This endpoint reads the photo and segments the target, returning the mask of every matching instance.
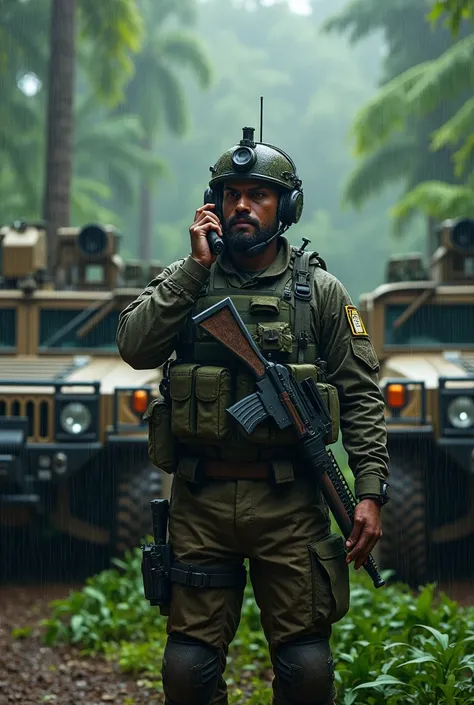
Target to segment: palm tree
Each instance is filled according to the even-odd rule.
[[[378,94],[357,114],[352,130],[359,163],[350,176],[344,191],[344,199],[353,206],[359,207],[371,197],[379,193],[389,183],[403,182],[407,195],[429,178],[437,182],[458,183],[459,177],[452,160],[452,148],[447,141],[432,150],[431,135],[446,122],[463,103],[463,97],[456,95],[449,101],[431,100],[428,107],[428,94],[435,91],[435,72],[430,67],[440,71],[439,56],[451,51],[452,35],[442,27],[433,31],[427,23],[428,6],[425,0],[394,0],[389,7],[375,0],[354,0],[326,25],[325,30],[350,31],[351,40],[355,42],[377,29],[384,31],[389,50],[384,63],[384,74]],[[415,211],[405,208],[395,208],[395,229],[401,231]],[[415,103],[415,95],[425,85],[425,110]],[[458,76],[456,83],[461,84]]]
[[[73,118],[75,62],[76,0],[52,0],[50,42],[51,50],[49,68],[46,144],[46,175],[43,212],[47,227],[49,271],[52,271],[55,264],[54,255],[54,244],[57,228],[70,225],[70,200],[72,173],[73,139]]]
[[[98,66],[99,81],[108,98],[117,99],[120,94],[118,80],[123,80],[130,71],[128,52],[137,49],[141,25],[134,0],[110,0],[106,3],[89,0],[79,0],[76,8],[76,0],[51,0],[50,57],[49,61],[48,102],[46,126],[46,172],[43,211],[48,233],[48,254],[50,271],[54,266],[54,240],[57,227],[70,225],[71,186],[73,166],[73,136],[74,84],[76,53],[76,10],[81,10],[78,17],[85,37],[90,40],[97,40],[96,58],[102,62]],[[108,75],[110,83],[106,84],[104,80]]]
[[[474,34],[460,40],[438,58],[416,66],[398,76],[384,86],[357,117],[354,128],[359,154],[366,155],[365,166],[397,139],[404,124],[415,116],[420,122],[433,111],[440,108],[445,111],[445,120],[428,132],[425,158],[433,163],[437,155],[449,155],[449,171],[444,172],[449,177],[437,176],[433,169],[418,174],[418,179],[411,179],[404,196],[395,207],[394,213],[400,225],[404,223],[419,210],[434,218],[443,218],[458,212],[473,216],[474,187],[474,98],[463,101],[457,111],[452,107],[459,105],[459,95],[474,89]],[[356,196],[363,201],[370,193],[363,186],[368,183],[366,173],[358,180],[358,174],[353,175],[348,196]],[[386,170],[381,178],[387,176]]]
[[[145,150],[153,152],[156,137],[164,124],[174,135],[182,135],[187,128],[188,116],[185,93],[176,68],[182,66],[191,71],[202,89],[210,85],[211,70],[201,43],[192,34],[181,27],[176,28],[176,22],[189,27],[195,20],[195,0],[160,0],[140,0],[140,6],[147,31],[142,48],[136,59],[136,73],[127,86],[125,103],[121,108],[125,113],[136,113],[139,117],[144,135],[142,145]],[[143,177],[140,189],[139,254],[140,259],[150,259],[153,228],[152,193],[149,180]]]
[[[136,199],[136,187],[137,177],[151,181],[165,174],[165,165],[157,156],[143,149],[142,144],[144,135],[138,116],[134,115],[111,113],[105,108],[97,105],[94,95],[89,94],[77,100],[75,114],[75,129],[74,152],[75,157],[72,199],[72,207],[76,222],[84,222],[93,218],[100,221],[120,225],[115,214],[106,209],[105,203],[113,194],[114,199],[126,207],[132,204]]]

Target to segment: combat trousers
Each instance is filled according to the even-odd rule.
[[[344,555],[331,556],[324,541],[330,531],[329,512],[317,487],[304,476],[291,482],[278,485],[264,480],[207,480],[198,486],[175,476],[172,486],[169,527],[171,544],[177,561],[201,565],[222,563],[241,565],[245,558],[249,558],[249,574],[260,613],[262,626],[272,657],[278,645],[305,635],[316,634],[331,635],[331,625],[345,614],[349,607],[348,569]],[[223,674],[229,646],[239,626],[244,588],[200,589],[173,584],[167,629],[168,633],[178,632],[201,640],[219,649]],[[212,705],[227,705],[227,691],[223,676]],[[273,705],[287,705],[274,678],[273,686],[274,696]]]

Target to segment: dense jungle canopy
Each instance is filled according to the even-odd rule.
[[[0,106],[0,222],[5,223],[17,218],[44,219],[56,225],[80,225],[91,220],[114,223],[123,231],[123,256],[158,257],[164,264],[188,253],[188,229],[209,178],[209,169],[222,151],[240,139],[243,125],[259,126],[259,96],[264,96],[264,139],[289,151],[304,182],[305,208],[301,223],[288,232],[292,243],[307,237],[354,297],[383,281],[385,260],[390,253],[426,249],[426,217],[440,218],[471,210],[472,129],[474,105],[470,96],[474,46],[469,1],[390,0],[382,4],[374,0],[322,0],[305,3],[237,0],[159,0],[113,0],[106,5],[85,0],[73,0],[74,13],[54,22],[61,0],[3,0],[0,6],[0,78],[3,99]],[[69,99],[74,119],[67,122],[54,102],[60,82],[73,79]],[[69,62],[57,62],[57,46],[66,24],[76,41],[68,43]],[[50,149],[61,149],[63,165],[70,177],[50,172],[56,161]]]

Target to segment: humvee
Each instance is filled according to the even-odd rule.
[[[360,308],[380,361],[380,385],[384,393],[390,458],[390,501],[383,509],[383,535],[377,551],[380,567],[394,570],[397,578],[415,586],[444,577],[472,577],[472,550],[474,543],[474,221],[467,218],[445,220],[431,232],[428,267],[419,253],[391,258],[387,264],[385,284],[360,297]]]
[[[150,500],[167,492],[160,471],[148,462],[147,429],[142,417],[152,397],[157,395],[160,370],[134,370],[120,359],[115,340],[119,312],[142,291],[148,282],[162,269],[158,262],[124,262],[119,254],[120,235],[114,227],[91,224],[81,228],[62,228],[57,233],[54,271],[47,273],[46,233],[42,225],[19,222],[0,228],[0,529],[3,535],[25,530],[46,535],[68,535],[82,544],[100,546],[117,555],[139,544],[140,539],[152,530],[148,524]]]

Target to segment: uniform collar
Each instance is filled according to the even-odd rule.
[[[287,270],[290,262],[291,250],[288,240],[282,236],[279,239],[279,248],[276,256],[272,263],[260,274],[258,275],[259,279],[279,276]],[[242,279],[240,272],[234,265],[231,259],[224,252],[223,255],[218,256],[217,261],[218,266],[228,275]]]

